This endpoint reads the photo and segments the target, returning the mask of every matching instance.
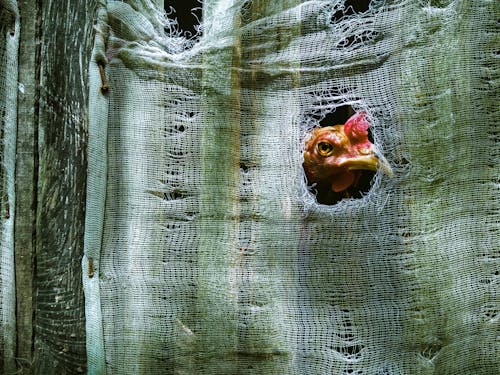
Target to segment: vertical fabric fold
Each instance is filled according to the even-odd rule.
[[[107,18],[104,5],[97,14],[97,28],[91,60],[89,66],[89,112],[88,145],[87,191],[84,241],[84,255],[82,259],[82,274],[85,297],[86,332],[86,342],[88,374],[97,375],[106,374],[105,363],[105,349],[104,345],[100,290],[100,260],[102,246],[107,183],[108,131],[108,109],[109,105],[108,92],[103,81],[106,76],[106,45],[107,31],[106,22]]]

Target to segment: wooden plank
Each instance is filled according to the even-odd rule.
[[[0,0],[0,208],[1,212],[0,221],[0,373],[15,373],[15,348],[16,344],[15,319],[15,282],[14,259],[14,204],[15,200],[14,183],[15,155],[15,144],[17,120],[17,103],[16,96],[18,79],[17,74],[19,38],[19,24],[17,2],[13,1]]]
[[[83,244],[86,174],[87,115],[88,97],[87,72],[93,40],[95,15],[98,1],[74,0],[64,2],[48,0],[42,2],[41,14],[42,24],[42,46],[40,84],[39,147],[39,164],[37,193],[36,258],[35,355],[35,374],[85,373],[86,363],[84,300],[82,284],[81,263]]]
[[[23,373],[30,374],[33,357],[33,287],[34,225],[36,205],[34,184],[37,178],[36,169],[36,126],[38,114],[37,96],[38,92],[36,81],[38,77],[39,50],[36,43],[39,37],[38,8],[38,2],[19,0],[21,30],[19,55],[23,57],[19,62],[19,76],[20,89],[18,93],[18,112],[16,172],[16,183],[15,228],[16,300],[17,350],[18,366],[22,369]]]

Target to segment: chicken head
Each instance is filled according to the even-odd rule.
[[[356,185],[362,171],[376,171],[382,166],[387,173],[388,163],[380,161],[375,152],[375,147],[368,138],[368,129],[370,125],[364,112],[359,112],[350,117],[344,125],[337,125],[314,129],[306,140],[303,165],[309,184],[327,185],[335,193],[346,192],[349,188]]]

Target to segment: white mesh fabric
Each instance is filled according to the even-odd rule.
[[[14,357],[16,342],[16,323],[15,319],[16,305],[15,288],[13,227],[14,223],[13,207],[15,202],[14,196],[15,149],[16,139],[17,93],[18,89],[17,76],[17,60],[19,36],[19,29],[17,3],[12,0],[0,0],[0,133],[0,205],[1,209],[0,224],[0,370],[10,374],[15,370]]]
[[[498,200],[495,164],[498,160],[496,137],[498,70],[494,54],[499,6],[489,1],[372,1],[369,11],[349,13],[342,1],[204,1],[203,36],[192,48],[179,52],[183,39],[165,34],[159,11],[150,1],[109,1],[101,23],[91,70],[88,197],[84,269],[87,310],[87,344],[90,374],[493,374],[499,370],[499,347],[496,341],[498,318],[497,284]],[[345,104],[368,112],[377,149],[391,164],[395,177],[376,174],[371,190],[361,199],[345,199],[334,205],[319,205],[308,190],[302,168],[303,143],[307,130],[318,125],[318,118]],[[101,93],[98,64],[105,65],[110,91]]]

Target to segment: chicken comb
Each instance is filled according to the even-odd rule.
[[[359,143],[363,143],[368,141],[368,128],[370,127],[370,123],[368,122],[366,112],[358,112],[352,116],[348,119],[344,126],[344,131],[350,138],[355,140]]]

